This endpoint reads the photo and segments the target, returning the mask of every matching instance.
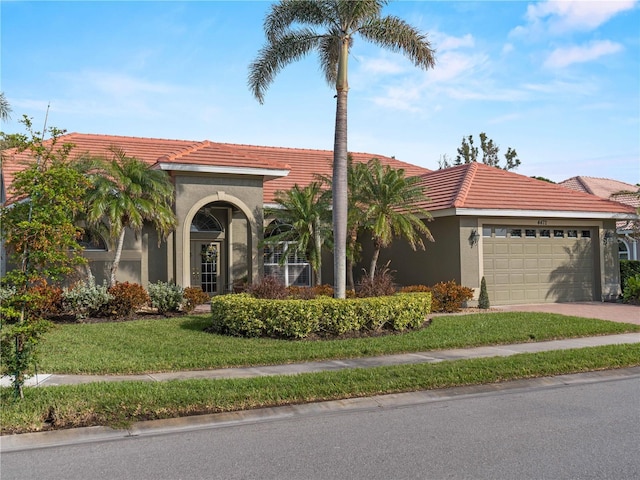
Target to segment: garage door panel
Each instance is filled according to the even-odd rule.
[[[537,303],[563,301],[577,301],[594,300],[595,273],[593,245],[590,239],[583,239],[571,237],[538,237],[534,238],[530,237],[483,237],[483,267],[490,300],[497,304]]]

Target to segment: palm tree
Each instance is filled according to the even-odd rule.
[[[370,232],[374,245],[374,250],[368,274],[372,279],[375,275],[380,250],[389,246],[394,237],[404,237],[413,249],[419,248],[424,249],[424,243],[420,235],[425,236],[428,240],[433,241],[432,234],[422,219],[431,219],[429,212],[418,206],[418,202],[427,200],[422,187],[418,185],[419,177],[404,177],[404,169],[394,169],[387,165],[382,165],[378,159],[373,159],[368,162],[367,167],[362,185],[361,200],[366,207],[364,215],[364,229]]]
[[[335,297],[345,298],[346,268],[347,207],[347,131],[348,55],[357,34],[366,40],[394,51],[403,53],[417,66],[426,69],[435,66],[434,51],[426,37],[404,21],[394,16],[381,17],[381,11],[387,0],[282,0],[272,6],[264,22],[264,28],[267,40],[266,44],[259,52],[256,60],[251,64],[249,74],[249,87],[259,102],[263,104],[265,91],[282,68],[313,51],[318,53],[322,70],[328,83],[336,88],[336,110],[333,170],[333,213]]]
[[[5,96],[4,92],[0,92],[0,120],[7,120],[10,118],[10,114],[12,110],[8,101]]]
[[[347,229],[346,248],[346,263],[347,285],[352,290],[356,289],[353,274],[353,270],[354,266],[360,258],[361,246],[357,240],[358,234],[364,225],[366,206],[363,202],[362,193],[362,189],[367,170],[367,164],[353,161],[352,155],[348,153],[347,168],[348,200]],[[330,188],[332,187],[332,180],[331,176],[319,175],[318,178]]]
[[[116,285],[116,275],[121,257],[126,228],[133,230],[136,235],[141,233],[144,223],[148,221],[152,223],[163,239],[174,229],[177,223],[172,207],[174,196],[174,187],[165,171],[151,169],[148,165],[138,159],[129,157],[121,150],[113,149],[114,157],[110,160],[97,159],[85,163],[83,167],[88,174],[91,184],[86,200],[87,207],[86,220],[89,226],[94,228],[106,223],[110,239],[116,243],[115,255],[110,271],[109,286]]]
[[[313,182],[307,186],[302,188],[295,184],[291,190],[276,193],[275,201],[280,207],[266,209],[264,213],[275,217],[281,222],[292,227],[274,235],[264,239],[265,244],[278,244],[282,242],[288,242],[283,253],[283,261],[293,250],[305,254],[313,270],[316,285],[322,285],[321,272],[321,260],[322,248],[330,236],[330,213],[328,197],[320,182]]]

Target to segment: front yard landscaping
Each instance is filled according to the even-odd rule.
[[[0,423],[3,434],[94,425],[122,426],[135,421],[371,395],[492,382],[640,365],[640,345],[634,344],[517,355],[511,357],[452,361],[435,364],[408,365],[250,379],[99,383],[59,387],[26,388],[24,401],[14,400],[10,387],[0,390],[1,405]],[[38,372],[57,373],[127,374],[286,363],[488,345],[515,343],[640,331],[640,326],[551,314],[520,312],[501,312],[435,317],[429,326],[420,330],[383,336],[313,341],[290,341],[259,338],[245,339],[212,334],[204,331],[211,324],[210,315],[194,315],[177,318],[110,323],[61,325],[46,334],[38,367]]]

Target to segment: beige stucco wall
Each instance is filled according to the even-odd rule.
[[[173,240],[175,277],[177,283],[186,286],[190,286],[189,255],[190,224],[199,209],[213,202],[220,202],[234,208],[233,218],[241,216],[245,218],[244,226],[232,227],[230,231],[230,246],[232,266],[230,275],[240,275],[245,267],[250,279],[257,279],[260,272],[261,257],[259,257],[258,246],[263,234],[262,219],[263,198],[262,177],[244,176],[216,176],[209,174],[174,173],[174,180],[176,188],[176,198],[175,211],[178,218],[178,223]],[[243,256],[247,261],[244,268],[238,263]]]

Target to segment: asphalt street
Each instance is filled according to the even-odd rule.
[[[332,402],[205,417],[200,424],[141,423],[129,431],[97,431],[73,442],[43,448],[3,449],[0,461],[2,479],[209,479],[573,479],[640,479],[639,439],[640,435],[640,368],[487,385]]]

